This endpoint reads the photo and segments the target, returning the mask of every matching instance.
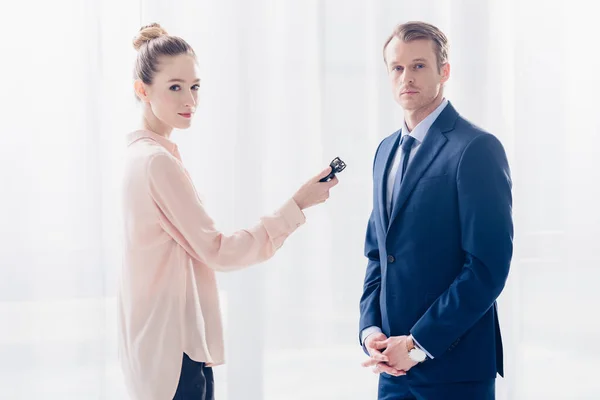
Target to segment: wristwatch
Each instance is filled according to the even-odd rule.
[[[414,340],[411,335],[410,337],[410,341],[412,344],[412,348],[408,350],[408,355],[410,359],[418,363],[420,363],[424,362],[427,358],[427,356],[425,352],[421,349],[415,345]]]

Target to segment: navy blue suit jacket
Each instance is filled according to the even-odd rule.
[[[412,334],[434,358],[414,367],[407,375],[410,380],[434,383],[483,380],[503,375],[503,355],[496,301],[504,286],[509,270],[513,247],[512,201],[510,172],[504,149],[496,138],[462,118],[449,103],[431,127],[407,170],[389,221],[386,206],[386,184],[387,174],[401,135],[399,131],[384,139],[377,149],[373,167],[374,188],[373,210],[368,223],[364,253],[368,259],[363,292],[360,302],[360,331],[370,326],[379,326],[387,337]]]

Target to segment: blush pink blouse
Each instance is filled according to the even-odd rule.
[[[224,363],[223,331],[215,275],[215,271],[231,271],[267,260],[281,247],[287,237],[305,222],[305,216],[292,198],[275,213],[261,218],[259,223],[250,229],[240,230],[229,236],[218,231],[213,221],[206,211],[182,162],[177,146],[169,139],[149,131],[141,130],[129,134],[126,156],[123,192],[124,229],[124,260],[118,294],[118,316],[119,352],[126,385],[131,397],[136,400],[171,400],[178,385],[183,353],[187,353],[192,359],[213,366]]]

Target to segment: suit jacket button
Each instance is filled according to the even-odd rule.
[[[388,261],[388,263],[393,263],[395,262],[395,258],[391,255],[388,255],[387,259]]]

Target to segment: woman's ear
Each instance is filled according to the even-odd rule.
[[[134,89],[136,94],[141,101],[145,102],[149,102],[148,96],[147,89],[146,85],[139,79],[136,79],[134,83]]]

